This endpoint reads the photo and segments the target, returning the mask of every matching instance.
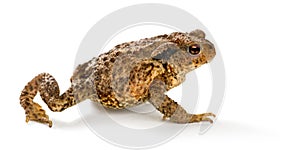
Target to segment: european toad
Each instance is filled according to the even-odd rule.
[[[79,65],[75,70],[71,80],[71,85],[69,89],[60,95],[59,86],[53,76],[47,73],[42,73],[33,78],[25,87],[21,93],[20,100],[20,105],[24,108],[26,116],[26,122],[31,121],[35,121],[48,124],[51,128],[52,122],[41,106],[32,101],[38,91],[43,100],[52,111],[60,112],[87,99],[101,103],[104,107],[118,109],[134,106],[148,101],[159,111],[163,114],[163,119],[168,119],[173,122],[180,123],[188,123],[204,121],[208,121],[212,123],[211,117],[215,117],[214,113],[192,114],[189,113],[176,102],[167,96],[165,92],[177,86],[183,82],[187,73],[211,61],[216,54],[214,45],[205,38],[205,33],[199,29],[186,33],[176,32],[143,39],[136,41],[128,42],[117,45],[108,52],[100,55],[83,64]]]

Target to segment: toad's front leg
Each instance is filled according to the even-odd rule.
[[[43,100],[48,106],[50,110],[55,111],[63,111],[63,110],[76,104],[76,102],[74,99],[73,93],[73,89],[69,88],[66,92],[61,95],[59,95],[60,91],[58,85],[56,81],[50,74],[46,73],[42,73],[37,76],[30,81],[25,87],[21,93],[20,98],[20,103],[23,108],[24,108],[26,116],[26,122],[31,121],[35,121],[48,124],[50,128],[52,126],[52,122],[49,118],[45,111],[42,109],[40,105],[34,102],[33,103],[33,99],[37,93],[38,92],[39,92]]]
[[[212,113],[194,114],[187,113],[185,109],[176,102],[163,93],[167,92],[166,91],[165,85],[161,80],[157,79],[152,82],[152,83],[149,90],[150,97],[149,101],[153,106],[154,104],[155,108],[163,114],[163,119],[167,119],[168,117],[172,122],[181,123],[189,123],[207,121],[211,123],[213,123],[212,119],[208,118],[210,117],[214,117],[216,116]]]

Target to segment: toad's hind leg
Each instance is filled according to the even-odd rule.
[[[153,106],[154,104],[155,108],[163,114],[163,119],[165,119],[169,118],[171,122],[182,123],[189,123],[207,121],[211,123],[213,123],[212,119],[208,118],[210,117],[214,117],[216,116],[212,113],[194,114],[187,113],[185,109],[176,102],[163,93],[167,92],[166,91],[165,88],[165,84],[160,80],[155,79],[152,83],[149,90],[150,97],[149,101]]]
[[[48,124],[50,128],[52,126],[52,122],[49,118],[45,111],[42,109],[40,105],[34,102],[33,101],[33,100],[38,91],[39,92],[41,97],[45,103],[46,103],[50,110],[55,111],[63,111],[63,110],[76,104],[76,102],[73,95],[73,89],[69,88],[66,92],[61,95],[59,95],[60,91],[59,92],[59,87],[56,81],[50,74],[46,73],[42,73],[37,76],[30,81],[25,87],[21,93],[20,98],[20,103],[23,108],[24,108],[26,116],[26,122],[31,121],[35,121]]]

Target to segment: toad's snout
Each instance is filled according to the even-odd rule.
[[[207,41],[206,42],[202,44],[203,49],[202,52],[204,56],[205,57],[207,62],[208,62],[212,61],[216,54],[215,48],[213,44],[211,42]]]

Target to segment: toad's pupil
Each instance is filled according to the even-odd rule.
[[[195,44],[190,46],[189,46],[188,50],[190,54],[194,55],[199,54],[201,49],[200,46],[201,45]]]

